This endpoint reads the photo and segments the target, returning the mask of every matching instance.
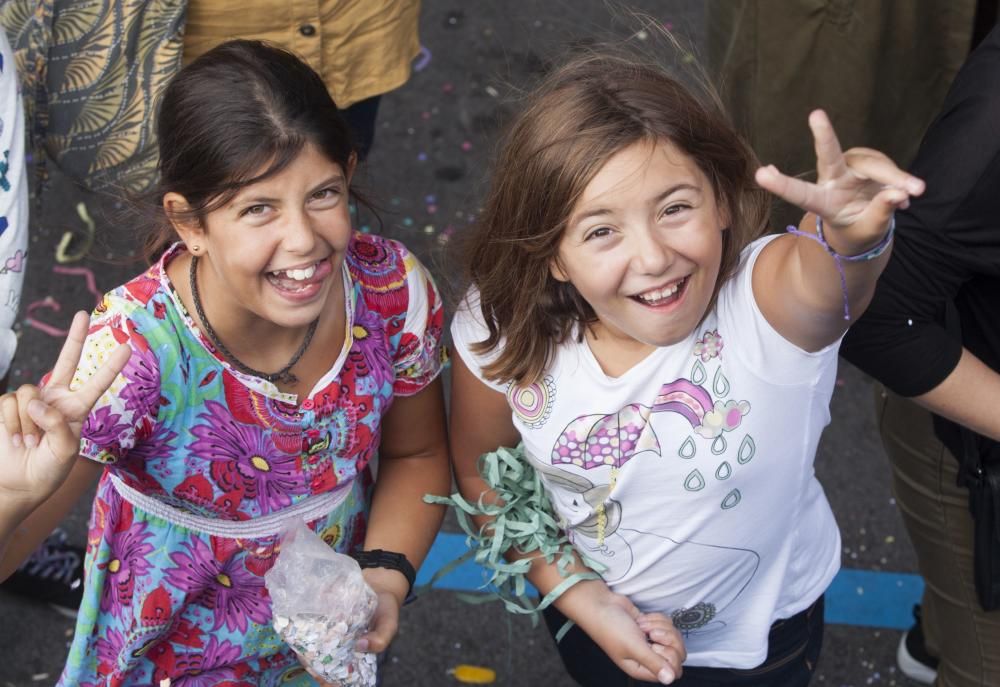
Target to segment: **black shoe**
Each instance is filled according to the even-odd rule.
[[[912,680],[922,684],[932,685],[936,679],[939,660],[928,653],[922,628],[922,614],[920,605],[915,605],[913,611],[915,623],[902,637],[897,652],[897,662],[902,673]]]
[[[6,591],[47,603],[60,613],[75,619],[82,599],[83,589],[83,567],[84,549],[68,544],[65,532],[57,528],[43,543],[1,586]]]

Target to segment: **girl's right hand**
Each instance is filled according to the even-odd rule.
[[[608,590],[597,598],[596,605],[580,617],[581,628],[599,645],[618,667],[631,677],[637,680],[670,684],[680,677],[686,653],[682,637],[667,617],[660,614],[643,614],[627,597]]]
[[[0,395],[0,501],[28,512],[51,495],[64,481],[78,452],[82,424],[99,398],[110,386],[127,363],[131,354],[130,346],[122,345],[113,351],[103,366],[79,389],[71,390],[70,385],[78,366],[88,330],[89,318],[85,312],[79,312],[75,316],[67,338],[47,384],[42,388],[32,385],[23,385],[16,392]]]

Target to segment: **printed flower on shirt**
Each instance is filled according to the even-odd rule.
[[[101,406],[88,415],[82,430],[82,436],[88,439],[100,447],[107,447],[116,444],[123,433],[130,429],[129,424],[120,422],[121,414],[113,413],[111,408],[107,406]]]
[[[702,362],[707,362],[711,359],[720,355],[724,345],[723,339],[717,330],[713,330],[704,332],[702,339],[697,341],[694,348],[694,355],[700,358]]]
[[[120,396],[125,399],[125,410],[142,412],[149,410],[148,406],[149,398],[155,401],[159,398],[160,388],[159,370],[155,354],[147,348],[134,348],[130,358],[121,374],[128,382],[120,392]]]
[[[382,385],[391,385],[393,381],[393,364],[389,354],[389,347],[386,340],[383,323],[378,315],[359,304],[355,316],[352,332],[355,343],[348,361],[354,368],[359,379],[357,393],[364,395],[373,395],[378,393]]]
[[[167,569],[165,578],[168,583],[193,596],[198,604],[215,611],[215,623],[213,629],[218,629],[224,625],[231,631],[246,632],[249,619],[257,623],[268,623],[270,619],[270,609],[264,586],[263,579],[252,574],[244,567],[241,555],[225,555],[223,561],[218,560],[211,548],[199,538],[193,538],[181,547],[187,551],[179,551],[170,555],[171,561],[178,567]]]
[[[215,637],[211,637],[203,651],[184,653],[176,656],[176,676],[171,683],[171,687],[215,687],[222,681],[237,678],[234,666],[241,654],[240,647],[227,641],[218,641]]]
[[[291,495],[305,493],[309,487],[304,485],[300,476],[299,456],[286,454],[278,450],[269,439],[264,429],[258,425],[250,425],[237,422],[222,404],[210,400],[205,404],[208,412],[198,415],[205,423],[194,427],[190,432],[199,439],[189,445],[189,450],[212,462],[211,475],[224,492],[240,491],[246,499],[256,500],[262,513],[272,512],[291,504]]]
[[[153,537],[145,522],[135,523],[133,508],[131,504],[122,500],[117,500],[112,503],[109,519],[114,525],[117,534],[109,539],[110,546],[107,560],[97,567],[106,570],[107,576],[103,586],[100,607],[102,612],[110,611],[117,617],[121,617],[123,607],[128,607],[132,605],[136,579],[147,575],[151,566],[147,557],[155,548],[148,540]]]
[[[695,430],[702,437],[712,439],[721,435],[724,431],[728,432],[736,429],[741,424],[743,416],[750,411],[750,402],[729,400],[724,402],[716,400],[713,410],[706,413],[702,422]]]
[[[125,639],[124,635],[114,629],[109,627],[106,631],[105,635],[96,639],[96,649],[98,664],[97,670],[99,675],[108,676],[117,670],[118,666],[118,658],[125,644]]]
[[[145,416],[140,420],[136,429],[135,440],[135,445],[129,452],[128,456],[142,466],[154,461],[167,460],[172,456],[175,449],[171,444],[178,434],[171,430],[167,426],[156,423]]]

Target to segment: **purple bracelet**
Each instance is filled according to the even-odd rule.
[[[849,298],[846,281],[846,275],[843,268],[842,261],[861,262],[872,260],[882,255],[892,243],[895,229],[895,219],[894,214],[890,219],[889,228],[879,243],[863,253],[847,256],[837,253],[824,238],[822,230],[822,218],[817,215],[816,222],[817,230],[816,234],[802,231],[790,224],[786,229],[788,233],[798,236],[802,236],[820,244],[834,260],[837,269],[840,277],[844,304],[844,319],[850,321],[849,306]]]

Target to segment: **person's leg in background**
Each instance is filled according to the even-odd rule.
[[[381,96],[374,96],[356,103],[342,110],[343,115],[353,135],[359,158],[362,162],[366,159],[374,141],[375,133],[375,127]]]
[[[954,76],[968,54],[972,40],[977,0],[710,0],[706,3],[707,25],[706,63],[731,117],[764,164],[774,164],[787,174],[812,174],[815,157],[807,130],[807,115],[814,109],[823,108],[831,118],[843,148],[867,146],[884,152],[903,168],[909,165],[929,124],[939,109]],[[773,228],[779,231],[801,219],[801,210],[777,201],[772,212]]]
[[[928,652],[939,660],[936,684],[940,687],[977,687],[1000,684],[1000,611],[984,612],[976,596],[973,568],[973,522],[968,505],[968,489],[957,485],[958,461],[935,436],[932,415],[915,404],[878,386],[876,390],[877,413],[883,442],[890,459],[893,491],[918,559],[918,567],[926,583],[922,606],[922,626]]]

